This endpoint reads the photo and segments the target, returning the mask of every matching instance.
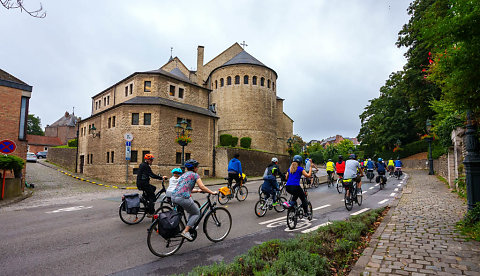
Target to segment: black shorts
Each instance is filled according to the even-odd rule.
[[[343,178],[344,174],[345,173],[337,173],[338,176]]]

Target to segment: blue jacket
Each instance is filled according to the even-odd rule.
[[[372,162],[374,161],[368,161],[367,164],[367,168],[370,169],[374,169],[375,167],[374,163]]]
[[[396,160],[394,161],[395,167],[402,167],[402,162],[400,160]]]
[[[228,166],[228,172],[234,171],[240,174],[242,174],[241,162],[238,159],[234,158],[230,160]]]

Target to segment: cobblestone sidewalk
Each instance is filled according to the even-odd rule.
[[[403,194],[397,206],[392,208],[382,224],[373,237],[369,247],[365,251],[365,255],[360,258],[350,275],[476,275],[480,275],[480,243],[475,241],[465,241],[455,230],[455,224],[463,217],[466,210],[466,204],[454,193],[450,192],[446,185],[438,180],[435,176],[430,176],[424,171],[410,171],[407,186],[403,189]]]

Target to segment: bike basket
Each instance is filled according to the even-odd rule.
[[[135,194],[126,194],[124,195],[125,201],[125,206],[127,214],[137,214],[140,208],[140,197],[138,193],[133,193]]]
[[[230,195],[231,193],[230,189],[227,187],[223,187],[218,190],[224,195]]]
[[[157,230],[158,234],[162,236],[163,238],[168,239],[173,237],[178,234],[181,230],[180,231],[179,223],[181,219],[181,214],[174,210],[168,210],[170,211],[163,212],[158,214],[157,225],[158,226]]]

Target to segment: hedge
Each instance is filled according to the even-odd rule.
[[[232,140],[232,135],[228,134],[224,134],[220,135],[220,145],[223,146],[231,146]]]
[[[233,147],[236,147],[238,143],[239,138],[234,136],[232,136],[231,143],[230,145]]]
[[[240,140],[240,146],[243,148],[250,148],[251,146],[251,144],[252,138],[248,137],[242,137]]]

